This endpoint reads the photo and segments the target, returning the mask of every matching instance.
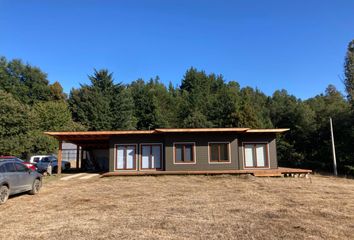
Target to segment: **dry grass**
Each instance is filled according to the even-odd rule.
[[[233,176],[160,176],[156,177],[115,177],[98,179],[61,181],[54,179],[46,183],[40,194],[35,196],[22,195],[11,198],[5,205],[0,207],[0,239],[7,239],[95,239],[354,239],[354,180],[316,176],[312,177],[312,183],[309,179],[279,178],[244,178]]]

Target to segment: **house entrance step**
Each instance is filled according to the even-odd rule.
[[[252,174],[257,177],[282,177],[283,175],[281,173],[277,172],[262,172],[258,173],[256,172]]]

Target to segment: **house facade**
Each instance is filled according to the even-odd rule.
[[[131,172],[164,171],[168,172],[189,171],[210,171],[260,169],[277,169],[276,135],[290,129],[260,129],[238,128],[204,128],[182,129],[176,129],[159,129],[144,131],[108,131],[86,132],[46,132],[59,140],[59,149],[60,151],[62,141],[73,143],[83,150],[81,154],[81,162],[90,157],[90,162],[94,162],[99,170],[113,172]]]

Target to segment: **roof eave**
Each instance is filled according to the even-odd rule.
[[[169,129],[165,128],[159,129],[160,128],[154,130],[157,132],[162,133],[189,133],[208,132],[245,132],[251,128],[173,128]]]
[[[247,133],[281,133],[291,130],[288,128],[276,128],[274,129],[250,129],[245,132]]]

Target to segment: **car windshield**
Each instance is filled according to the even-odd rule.
[[[50,161],[56,161],[58,160],[54,157],[50,157],[50,159],[49,157]]]

